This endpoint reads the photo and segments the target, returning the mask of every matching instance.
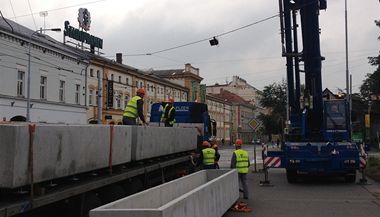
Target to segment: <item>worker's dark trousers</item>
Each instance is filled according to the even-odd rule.
[[[216,169],[216,168],[215,164],[210,164],[212,165],[203,165],[203,169]]]
[[[123,125],[136,125],[136,118],[134,118],[123,116],[122,122],[123,120]]]
[[[243,195],[244,199],[248,199],[249,194],[248,191],[247,178],[247,174],[245,173],[240,173],[238,174],[239,180],[239,181],[241,184],[243,188]]]

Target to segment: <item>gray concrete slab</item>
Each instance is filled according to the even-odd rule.
[[[144,191],[100,207],[90,211],[90,217],[122,217],[120,216],[137,217],[145,216],[154,217],[170,217],[174,216],[189,217],[201,217],[205,216],[210,217],[219,217],[223,215],[239,197],[238,184],[238,178],[236,170],[204,170]]]
[[[195,150],[197,146],[197,130],[194,128],[166,127],[160,127],[152,126],[146,127],[138,126],[134,126],[133,129],[132,154],[132,160],[139,160],[152,158],[160,156],[192,150]]]
[[[34,181],[35,183],[85,172],[107,167],[109,165],[110,141],[110,125],[51,125],[37,124],[33,144],[33,161]],[[29,184],[28,170],[29,148],[29,134],[28,125],[24,124],[16,125],[0,125],[0,188],[14,188]],[[132,128],[128,126],[114,126],[114,132],[112,154],[112,165],[130,162],[131,160]]]

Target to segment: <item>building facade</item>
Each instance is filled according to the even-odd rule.
[[[149,73],[158,77],[179,85],[188,89],[189,90],[188,97],[188,101],[205,103],[206,99],[206,86],[200,84],[203,79],[199,73],[199,68],[196,68],[187,63],[184,69],[179,69],[157,70],[151,70]]]
[[[217,125],[217,141],[221,144],[231,144],[232,122],[232,103],[222,98],[217,97],[212,95],[206,95],[206,104],[208,105],[208,109],[210,117],[216,121]]]
[[[85,72],[88,64],[85,60],[86,56],[70,48],[55,40],[47,35],[29,29],[10,20],[6,23],[3,19],[0,22],[0,72],[1,76],[0,83],[0,116],[3,121],[14,120],[25,121],[28,116],[32,122],[62,123],[81,124],[86,123],[85,88]],[[28,100],[30,102],[29,111],[27,108]],[[27,93],[30,88],[30,95]]]
[[[251,85],[247,83],[247,81],[242,78],[238,76],[233,76],[233,77],[232,81],[226,84],[218,84],[207,86],[206,90],[207,94],[216,94],[220,93],[221,89],[226,90],[239,96],[249,103],[257,107],[261,107],[259,101],[260,103],[260,97],[261,91],[260,91]]]
[[[88,84],[87,96],[88,100],[88,110],[87,114],[89,123],[97,123],[99,113],[101,116],[101,123],[108,123],[121,124],[123,112],[125,107],[131,98],[136,95],[137,88],[144,88],[146,93],[144,99],[144,115],[149,123],[151,106],[153,103],[162,102],[172,98],[176,101],[187,101],[189,90],[182,86],[150,74],[150,73],[122,64],[121,53],[117,58],[116,62],[94,54],[91,58],[90,65],[87,70]],[[99,98],[102,103],[101,106],[98,105]],[[101,113],[98,112],[98,107],[101,107]],[[99,84],[101,84],[101,89],[99,90]],[[102,93],[98,96],[98,92]]]

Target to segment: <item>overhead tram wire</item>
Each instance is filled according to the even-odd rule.
[[[239,30],[261,23],[280,16],[279,12],[278,14],[273,15],[255,22],[242,26],[232,30],[203,39],[196,41],[188,43],[181,45],[176,46],[169,48],[160,50],[153,52],[142,53],[134,54],[128,54],[122,55],[127,57],[136,56],[149,56],[155,54],[164,52],[180,48],[188,46],[213,39],[215,37],[220,37],[225,35],[230,34]],[[320,0],[317,0],[301,5],[300,8],[305,7],[319,1]],[[108,57],[110,56],[105,56]]]
[[[271,16],[252,23],[245,25],[229,31],[215,35],[211,37],[206,38],[191,42],[164,49],[155,51],[153,52],[142,53],[134,54],[126,54],[122,56],[130,56],[128,57],[135,56],[148,56],[156,54],[165,52],[176,49],[188,46],[206,41],[210,41],[209,40],[214,38],[215,37],[220,37],[238,31],[242,29],[247,28],[252,26],[269,20],[279,16],[279,14],[277,14]]]

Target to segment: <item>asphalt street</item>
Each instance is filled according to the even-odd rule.
[[[250,196],[249,200],[241,200],[248,203],[248,207],[252,208],[252,212],[248,213],[241,213],[229,211],[222,217],[248,216],[253,217],[267,217],[271,216],[276,217],[356,217],[360,216],[371,217],[380,217],[380,184],[373,181],[369,180],[370,185],[348,184],[340,177],[326,178],[311,177],[297,184],[289,184],[286,179],[286,174],[284,169],[269,169],[269,180],[273,186],[269,187],[261,187],[259,184],[260,180],[264,180],[264,173],[254,173],[252,164],[248,177]],[[229,162],[234,148],[230,146],[226,148],[221,148],[220,152],[221,156],[220,167],[223,168],[229,167]],[[262,169],[261,147],[257,145],[257,157],[258,169]],[[250,152],[250,159],[253,164],[253,145],[246,145],[243,147]],[[361,178],[358,173],[357,179]]]

